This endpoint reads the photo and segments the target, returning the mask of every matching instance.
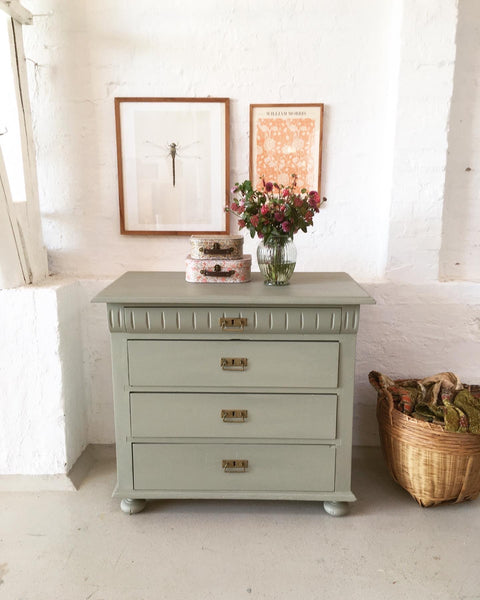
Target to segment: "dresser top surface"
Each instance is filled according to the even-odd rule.
[[[132,271],[124,274],[100,292],[92,301],[115,304],[186,305],[293,305],[301,306],[308,305],[316,306],[325,305],[372,304],[376,302],[347,273],[294,273],[289,286],[268,286],[263,283],[263,277],[258,273],[252,273],[252,282],[237,284],[187,283],[183,272],[172,272]]]

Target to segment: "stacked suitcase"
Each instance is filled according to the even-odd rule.
[[[186,260],[186,281],[194,283],[243,283],[251,280],[251,255],[243,255],[243,235],[195,235],[190,237],[191,251]]]

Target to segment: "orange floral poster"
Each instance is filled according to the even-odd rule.
[[[299,188],[305,188],[319,191],[320,181],[321,146],[323,105],[281,105],[275,106],[251,105],[251,151],[250,178],[256,187],[261,187],[261,178],[284,185],[289,185],[292,173],[297,175]]]

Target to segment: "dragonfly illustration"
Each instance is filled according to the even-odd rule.
[[[146,158],[155,158],[163,156],[170,156],[171,160],[172,168],[172,181],[173,187],[175,187],[176,181],[176,163],[177,155],[179,159],[180,158],[192,158],[199,159],[199,156],[188,156],[183,154],[183,150],[187,149],[194,145],[200,143],[197,141],[192,143],[184,147],[175,142],[172,142],[165,145],[161,145],[148,140],[145,142],[157,148],[165,150],[167,154],[157,155],[147,155]]]

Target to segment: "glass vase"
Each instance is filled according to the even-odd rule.
[[[261,241],[257,248],[257,260],[260,271],[264,278],[265,285],[288,285],[295,268],[297,252],[292,239],[287,237],[284,238],[278,237],[276,238],[270,238],[267,243]]]

